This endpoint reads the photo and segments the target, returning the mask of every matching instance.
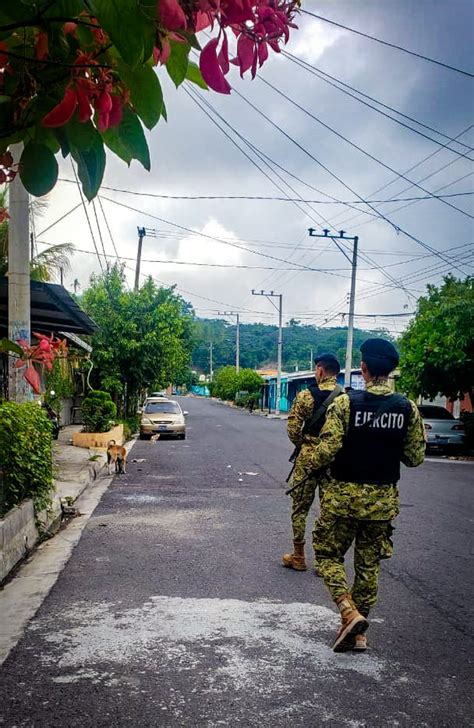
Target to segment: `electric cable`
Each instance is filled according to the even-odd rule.
[[[282,55],[287,58],[292,62],[329,85],[398,124],[436,144],[472,161],[470,157],[450,147],[449,143],[455,143],[462,146],[470,152],[474,151],[474,147],[468,145],[404,113],[357,89],[336,77],[302,59],[286,50],[282,50]],[[448,140],[448,143],[442,143],[413,127],[388,114],[350,92],[351,90],[358,94],[418,125]]]
[[[364,155],[381,166],[409,183],[435,199],[468,217],[474,220],[474,216],[461,209],[444,199],[435,195],[428,190],[412,180],[405,175],[384,162],[377,157],[342,134],[320,119],[280,89],[259,75],[259,80],[279,95],[323,127]],[[373,204],[368,201],[364,201],[369,205]]]
[[[103,265],[100,256],[91,224],[85,202],[82,192],[77,174],[71,157],[71,166],[73,170],[74,175],[76,179],[77,186],[86,218],[97,257],[102,273],[104,272]]]
[[[451,65],[416,52],[382,39],[376,37],[358,30],[319,15],[301,8],[300,12],[319,20],[343,29],[383,45],[389,47],[439,66],[474,79],[474,74],[462,69],[457,68]]]
[[[435,249],[390,220],[386,215],[369,203],[351,187],[319,160],[310,152],[280,127],[267,115],[246,98],[243,94],[234,89],[235,93],[268,122],[304,153],[353,194],[368,205],[380,218],[386,222],[397,232],[399,232],[442,259],[442,255]],[[461,269],[456,268],[459,272],[463,273]]]

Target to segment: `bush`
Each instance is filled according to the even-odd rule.
[[[25,499],[33,497],[37,512],[50,506],[53,487],[52,430],[47,413],[35,402],[20,404],[13,402],[5,402],[0,405],[0,472],[0,516]]]
[[[239,392],[244,392],[248,395],[253,394],[259,394],[263,379],[258,373],[251,369],[245,368],[240,370],[239,374],[236,373],[235,367],[231,366],[227,366],[218,370],[212,383],[211,390],[211,394],[225,400],[235,400]]]
[[[107,432],[112,426],[117,413],[116,405],[113,402],[109,393],[98,390],[92,390],[84,400],[82,404],[81,411],[84,424],[83,432]]]
[[[137,415],[119,420],[123,424],[124,432],[124,439],[127,441],[131,439],[133,435],[139,432],[140,426],[140,417]]]
[[[252,411],[260,406],[260,393],[251,393],[253,394],[245,393],[239,393],[239,395],[235,401],[238,406],[249,409],[249,411]]]

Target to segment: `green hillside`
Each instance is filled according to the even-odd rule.
[[[293,322],[283,328],[283,370],[290,371],[308,369],[310,365],[311,349],[315,353],[327,350],[336,354],[344,366],[347,329],[345,327],[323,328]],[[235,363],[235,349],[236,327],[220,319],[195,319],[195,336],[196,344],[192,356],[192,366],[196,371],[207,373],[209,369],[209,342],[213,342],[213,362],[215,370],[222,366]],[[254,322],[254,324],[240,324],[240,363],[242,367],[257,368],[276,366],[278,327]],[[367,338],[375,336],[389,336],[381,330],[373,331],[354,329],[354,365],[358,365],[360,361],[359,345]]]

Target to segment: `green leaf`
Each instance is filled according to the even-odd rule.
[[[89,201],[95,197],[101,185],[104,172],[106,159],[102,137],[91,122],[81,123],[77,121],[72,121],[64,129],[70,148],[71,153],[78,166],[78,175],[81,181],[83,192]]]
[[[23,350],[17,343],[10,340],[6,338],[2,338],[0,341],[0,352],[7,353],[14,353],[20,356],[23,354]]]
[[[189,61],[186,75],[186,79],[190,81],[198,86],[203,89],[208,90],[208,86],[204,80],[202,76],[201,72],[198,66],[193,61]]]
[[[122,63],[119,67],[120,75],[130,92],[130,98],[136,112],[146,127],[151,130],[158,122],[160,117],[163,104],[163,95],[160,83],[156,73],[152,67],[148,65],[141,66],[135,69],[131,69]]]
[[[168,73],[177,88],[185,80],[188,67],[188,57],[190,49],[190,45],[187,43],[183,43],[171,40],[171,53],[166,65]]]
[[[42,196],[46,194],[55,186],[58,175],[58,165],[54,155],[50,148],[43,144],[39,144],[35,142],[31,142],[25,146],[21,156],[20,163],[20,177],[23,184],[27,191],[35,196]]]
[[[129,166],[133,158],[132,154],[120,139],[120,126],[115,126],[115,127],[107,129],[102,136],[106,146]]]
[[[152,23],[146,17],[136,0],[94,0],[93,5],[97,19],[116,47],[125,62],[131,66],[135,66],[142,62],[147,60],[153,47],[150,39],[155,31]]]
[[[125,107],[121,124],[117,127],[113,129],[109,129],[104,135],[105,144],[129,165],[132,159],[138,160],[147,171],[150,171],[151,165],[149,151],[142,126],[137,116],[127,107]]]

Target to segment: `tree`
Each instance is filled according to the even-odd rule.
[[[416,315],[400,338],[401,364],[401,373],[400,386],[411,395],[419,395],[433,397],[440,393],[452,399],[456,399],[466,393],[470,395],[471,402],[474,403],[474,277],[467,277],[464,281],[448,275],[440,288],[430,284],[427,288],[427,294],[418,300]]]
[[[92,336],[93,381],[96,387],[111,393],[118,404],[123,405],[124,414],[135,414],[139,396],[146,389],[160,389],[179,378],[189,363],[192,346],[192,308],[170,288],[158,288],[152,280],[148,279],[139,291],[127,291],[122,267],[116,265],[99,276],[92,276],[90,286],[82,295],[79,303],[99,326],[99,330]]]
[[[0,183],[9,182],[19,170],[24,187],[33,195],[42,196],[53,188],[58,176],[57,153],[74,158],[85,196],[91,201],[99,189],[105,168],[104,145],[128,164],[135,158],[149,171],[150,157],[143,127],[152,130],[161,118],[167,118],[160,81],[154,66],[163,65],[177,88],[186,79],[205,89],[210,88],[219,93],[230,93],[231,88],[226,78],[232,62],[239,67],[241,75],[250,70],[252,77],[269,56],[269,50],[280,52],[280,42],[287,42],[300,0],[120,0],[2,0],[0,10]],[[219,31],[202,49],[195,34],[207,28]],[[18,168],[8,150],[15,142],[24,142],[24,148]],[[229,59],[229,34],[236,38],[237,56]],[[199,67],[189,58],[191,50],[199,54]]]

